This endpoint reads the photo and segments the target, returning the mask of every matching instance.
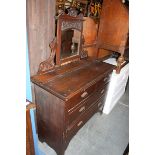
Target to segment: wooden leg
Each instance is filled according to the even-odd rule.
[[[65,149],[59,149],[61,150],[57,151],[57,155],[64,155],[65,153]]]
[[[118,59],[117,63],[116,74],[119,74],[121,69],[121,65],[124,61],[124,56],[122,54]]]
[[[104,114],[103,113],[103,110],[99,110],[100,115]]]
[[[45,141],[40,137],[38,136],[39,141],[42,143]]]
[[[104,106],[103,106],[99,108],[98,111],[100,114],[101,116],[103,114],[103,110]]]

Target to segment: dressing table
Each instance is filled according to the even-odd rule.
[[[85,123],[97,112],[102,112],[104,105],[104,98],[105,98],[111,73],[112,73],[114,66],[106,63],[101,60],[90,60],[87,55],[87,52],[83,50],[83,46],[84,40],[82,33],[83,25],[83,14],[77,14],[76,10],[70,8],[68,14],[63,13],[58,17],[57,28],[57,35],[50,45],[51,50],[51,54],[49,58],[43,62],[40,63],[38,73],[31,78],[31,80],[34,84],[36,109],[38,136],[40,141],[45,142],[56,151],[57,155],[64,155],[66,149],[69,143],[72,138]]]

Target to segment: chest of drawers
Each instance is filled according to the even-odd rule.
[[[38,136],[41,142],[46,142],[50,146],[56,151],[58,155],[63,155],[69,143],[72,138],[77,132],[94,114],[102,109],[104,105],[104,99],[106,95],[106,91],[108,87],[109,80],[114,66],[97,60],[93,61],[83,60],[84,61],[79,61],[68,64],[61,67],[57,67],[54,71],[50,71],[47,73],[40,75],[36,75],[31,78],[32,81],[35,85],[35,94],[36,110],[37,118]]]

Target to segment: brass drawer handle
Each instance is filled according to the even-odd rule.
[[[81,111],[85,110],[85,106],[84,106],[80,108],[79,111],[79,112],[83,112]]]
[[[83,98],[89,94],[85,91],[81,96]]]
[[[102,102],[99,102],[98,105],[99,108],[102,104]]]
[[[105,89],[101,90],[101,94],[103,94],[105,90],[103,90]]]
[[[81,124],[82,126],[83,121],[81,121],[77,124],[78,128]]]

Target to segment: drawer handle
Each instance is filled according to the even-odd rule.
[[[84,106],[80,108],[79,111],[79,112],[83,112],[81,111],[85,110],[85,106]]]
[[[81,124],[82,126],[83,121],[81,121],[77,124],[78,128]]]
[[[83,98],[89,94],[85,91],[81,96]]]
[[[104,82],[108,80],[108,77],[106,77],[105,79],[104,77]]]
[[[103,94],[105,90],[103,90],[105,89],[101,90],[101,94]]]
[[[102,104],[102,102],[99,102],[98,105],[99,108]]]

